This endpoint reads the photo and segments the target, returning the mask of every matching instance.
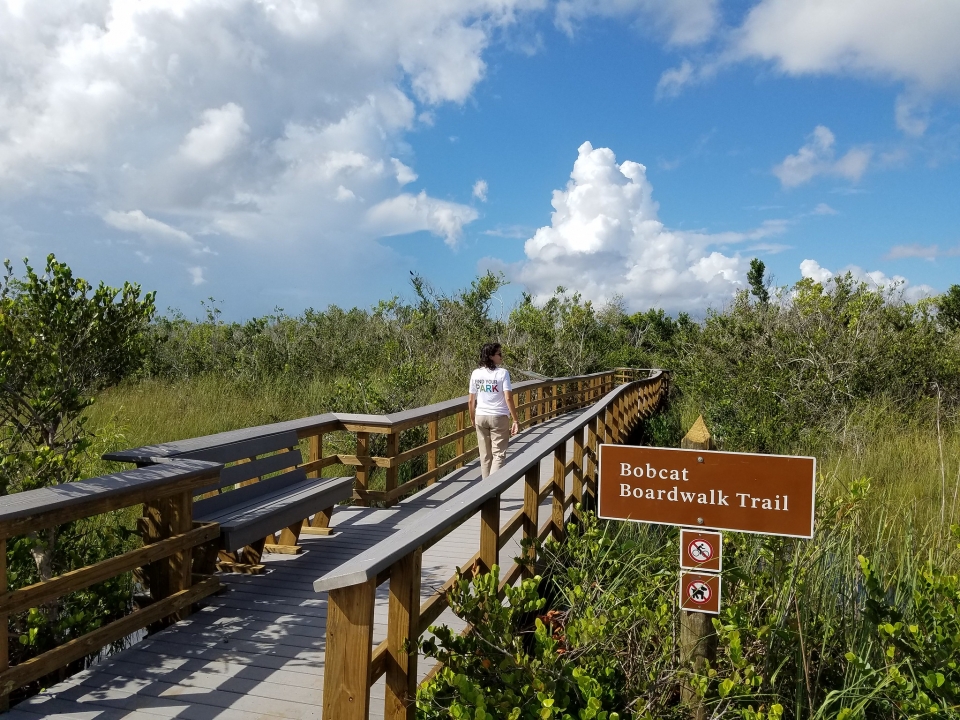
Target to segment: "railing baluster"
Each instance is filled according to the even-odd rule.
[[[587,446],[591,452],[587,463],[587,470],[585,474],[586,491],[590,496],[590,507],[592,511],[596,506],[596,500],[597,454],[598,450],[597,431],[598,419],[594,418],[587,424]]]
[[[481,522],[479,560],[483,572],[490,572],[493,566],[499,563],[499,553],[498,549],[499,543],[500,515],[500,495],[498,494],[484,502],[481,508]]]
[[[313,519],[306,531],[308,534],[310,530],[316,530],[319,532],[309,534],[323,534],[330,531],[329,524],[332,517],[333,508],[328,508],[318,512],[314,515]],[[324,432],[318,431],[308,437],[308,463],[312,463],[317,462],[323,459],[323,442]],[[317,478],[321,477],[321,470],[317,469],[307,473],[307,478]],[[308,525],[305,521],[303,525]]]
[[[573,474],[573,494],[575,503],[574,512],[579,520],[581,516],[581,511],[575,506],[583,503],[583,479],[584,475],[583,471],[584,461],[584,429],[580,428],[573,437],[573,459],[574,463]]]
[[[539,518],[539,497],[540,467],[539,463],[527,471],[524,477],[524,492],[523,507],[524,511],[523,538],[534,544],[538,536]],[[523,569],[523,577],[531,577],[535,574],[533,567]],[[532,544],[528,549],[528,556],[531,561],[535,560],[535,548]]]
[[[357,431],[356,436],[357,446],[356,455],[361,464],[357,466],[356,475],[356,483],[361,492],[369,490],[369,466],[365,464],[369,455],[369,433]],[[363,505],[369,504],[362,496],[356,504]]]
[[[438,440],[439,436],[439,421],[436,418],[428,423],[428,442],[434,442]],[[436,447],[427,452],[427,471],[433,471],[437,468],[438,451]],[[435,476],[428,481],[428,485],[432,485],[438,480]],[[458,418],[461,416],[458,413]]]
[[[369,720],[370,684],[376,579],[372,579],[366,582],[329,591],[328,597],[327,630],[324,665],[323,720]]]
[[[553,531],[554,537],[559,540],[564,536],[564,518],[566,461],[566,444],[562,443],[554,452],[552,515]]]
[[[396,562],[391,568],[388,620],[388,650],[386,670],[386,688],[384,712],[385,720],[414,720],[416,716],[417,665],[418,655],[416,644],[419,634],[420,611],[421,551],[418,549]]]
[[[464,410],[456,414],[456,426],[458,431],[463,431],[466,427],[466,420],[468,416],[468,411]],[[456,454],[458,457],[463,455],[465,451],[465,437],[460,437],[455,442]],[[458,462],[455,467],[459,468],[463,466],[463,462]]]
[[[323,459],[323,433],[318,431],[314,434],[310,435],[308,439],[308,463],[312,463]],[[319,470],[313,470],[307,473],[307,478],[319,478],[322,472]]]
[[[390,432],[386,437],[386,457],[393,461],[399,453],[399,432]],[[399,469],[397,465],[393,464],[385,470],[385,491],[389,492],[395,489],[397,485],[398,471]]]

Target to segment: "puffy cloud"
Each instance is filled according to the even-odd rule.
[[[934,289],[927,284],[913,285],[903,276],[899,275],[889,276],[878,270],[868,272],[856,265],[850,265],[842,270],[841,274],[849,272],[856,281],[866,283],[870,288],[881,289],[890,293],[902,293],[906,300],[913,302],[936,294]],[[829,283],[836,274],[821,266],[816,260],[806,259],[800,263],[801,276],[823,284]]]
[[[763,0],[747,14],[742,26],[735,33],[732,51],[736,56],[758,58],[774,62],[783,72],[794,75],[833,73],[850,73],[863,76],[891,78],[927,91],[953,90],[960,86],[960,45],[955,41],[960,25],[960,4],[952,0],[846,0],[842,2],[824,2],[820,0]]]
[[[594,148],[587,142],[580,146],[567,188],[553,192],[551,225],[539,228],[525,243],[526,261],[520,264],[516,275],[537,298],[547,297],[560,285],[574,289],[590,300],[604,302],[620,295],[631,308],[639,310],[657,306],[672,310],[700,310],[709,305],[720,306],[744,285],[744,274],[748,263],[737,255],[728,255],[710,247],[769,237],[783,232],[785,223],[775,220],[750,232],[713,234],[667,230],[658,218],[658,204],[652,199],[652,188],[643,165],[629,160],[619,164],[610,148]]]
[[[833,273],[820,265],[818,262],[812,259],[805,259],[800,264],[800,269],[802,277],[811,279],[819,283],[825,283],[829,281],[833,278]]]
[[[718,0],[560,0],[556,9],[555,20],[557,27],[572,36],[576,24],[589,16],[597,16],[621,19],[635,19],[650,24],[664,34],[671,45],[687,45],[699,43],[709,38],[719,22]]]
[[[483,202],[487,202],[488,185],[486,181],[482,179],[478,179],[474,185],[472,191],[472,196]]]
[[[194,266],[186,268],[190,277],[192,286],[198,286],[205,283],[207,281],[204,277],[204,268],[199,266]]]
[[[367,215],[367,223],[384,235],[402,234],[426,230],[443,237],[448,245],[455,246],[461,237],[463,226],[477,218],[478,214],[474,209],[467,206],[431,198],[424,191],[417,195],[405,193],[382,202],[370,209]]]
[[[801,147],[797,154],[788,156],[779,164],[773,168],[773,172],[780,180],[784,187],[795,187],[805,183],[820,175],[842,177],[855,182],[860,179],[870,163],[872,152],[869,148],[854,148],[838,159],[835,159],[835,136],[827,127],[820,125],[815,128],[807,144]]]
[[[837,215],[838,211],[826,203],[821,202],[813,209],[812,214],[817,215]]]

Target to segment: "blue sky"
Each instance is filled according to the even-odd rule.
[[[0,256],[41,261],[51,251],[88,279],[117,284],[130,279],[158,292],[158,305],[199,315],[201,298],[215,297],[229,319],[336,304],[365,306],[408,290],[411,270],[445,291],[455,291],[488,267],[508,276],[507,306],[524,290],[545,298],[559,283],[601,304],[618,296],[633,311],[655,306],[698,313],[726,302],[743,283],[750,257],[761,257],[779,284],[850,270],[869,283],[901,283],[909,299],[941,291],[957,281],[960,255],[960,4],[953,2],[774,0],[728,3],[711,0],[464,0],[272,2],[198,0],[45,4],[26,0],[0,0]]]

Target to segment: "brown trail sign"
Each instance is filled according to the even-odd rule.
[[[711,451],[696,449],[673,449],[601,444],[599,452],[598,515],[603,518],[808,538],[813,537],[815,481],[815,458]]]

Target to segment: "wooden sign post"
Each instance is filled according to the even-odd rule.
[[[682,537],[688,547],[681,546],[681,567],[680,590],[681,626],[681,662],[690,663],[699,675],[708,661],[715,661],[717,640],[710,616],[720,611],[722,538],[718,530],[724,530],[806,538],[813,537],[816,458],[712,451],[712,439],[700,416],[676,449],[615,445],[599,446],[598,513],[601,518],[683,526]],[[694,706],[693,718],[705,719],[705,709],[691,686],[685,682],[681,686],[681,698]],[[704,546],[689,545],[699,534]]]

